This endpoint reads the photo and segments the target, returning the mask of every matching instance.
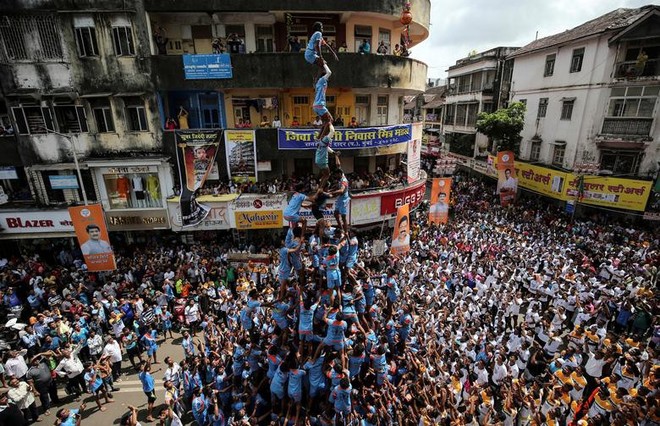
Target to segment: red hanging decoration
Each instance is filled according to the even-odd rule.
[[[410,24],[413,20],[413,16],[411,12],[411,3],[407,1],[404,5],[400,20],[401,24],[406,26]]]

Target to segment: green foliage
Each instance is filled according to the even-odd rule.
[[[476,125],[476,129],[481,133],[487,136],[494,141],[498,151],[511,150],[518,156],[521,139],[520,134],[524,125],[524,117],[526,109],[526,105],[520,102],[516,102],[511,104],[508,108],[503,108],[491,113],[480,113]]]

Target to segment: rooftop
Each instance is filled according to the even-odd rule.
[[[536,40],[522,47],[510,55],[510,57],[518,57],[532,52],[567,43],[576,40],[612,31],[616,31],[628,27],[647,14],[656,11],[660,11],[660,6],[650,5],[637,8],[619,8],[601,16],[566,31]]]

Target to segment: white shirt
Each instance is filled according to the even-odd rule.
[[[585,366],[585,372],[590,376],[596,378],[600,378],[602,375],[602,369],[605,364],[605,358],[596,359],[594,355],[590,354],[587,362]]]
[[[190,305],[186,307],[184,311],[187,323],[188,322],[193,322],[197,320],[198,318],[198,314],[199,308],[197,304],[195,304],[191,306]]]
[[[109,356],[112,363],[118,362],[122,360],[122,354],[120,346],[118,342],[114,341],[113,343],[107,343],[103,349],[103,356]]]
[[[165,372],[164,377],[164,381],[171,381],[176,389],[178,387],[180,383],[180,372],[181,368],[178,364],[174,363],[172,367],[168,368]]]
[[[96,334],[95,336],[91,338],[87,341],[90,353],[90,354],[95,355],[101,353],[103,347],[103,343],[102,338],[99,334]]]
[[[5,372],[6,376],[13,376],[17,378],[22,378],[28,372],[28,368],[22,355],[18,355],[17,357],[13,358],[9,358],[5,364]]]
[[[492,380],[496,385],[500,385],[501,381],[505,378],[507,377],[508,373],[505,365],[504,364],[498,365],[496,362],[493,368]]]
[[[73,378],[77,376],[83,372],[84,368],[82,363],[76,354],[72,353],[69,358],[65,358],[61,360],[59,364],[55,370],[57,374],[61,376],[65,376],[69,378]]]

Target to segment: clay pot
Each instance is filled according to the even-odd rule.
[[[412,22],[413,18],[412,14],[409,10],[407,11],[403,11],[401,16],[400,21],[402,25],[408,25]]]

